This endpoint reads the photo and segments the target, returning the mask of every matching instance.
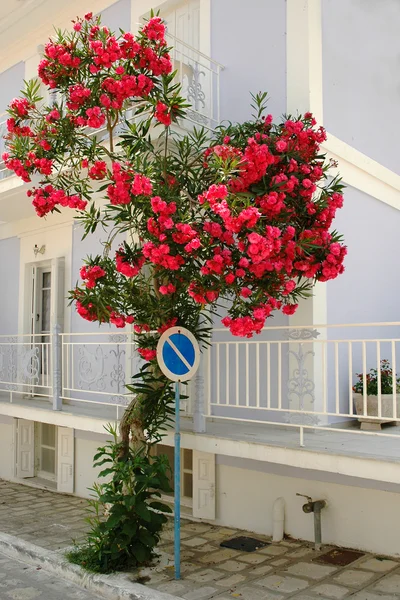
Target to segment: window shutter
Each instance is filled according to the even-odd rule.
[[[34,431],[34,422],[22,419],[16,419],[16,429],[17,427],[16,435],[17,443],[16,445],[17,453],[16,477],[20,478],[25,478],[34,477],[34,446],[35,442]]]
[[[215,520],[215,454],[201,452],[193,450],[193,516],[198,518],[210,520]]]
[[[58,443],[57,472],[57,491],[65,493],[74,493],[74,430],[66,427],[58,427],[57,431]]]

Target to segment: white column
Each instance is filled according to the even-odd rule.
[[[323,120],[323,99],[322,58],[322,33],[321,10],[321,0],[287,0],[287,112],[291,113],[311,111],[320,125]]]
[[[319,125],[323,125],[323,92],[321,0],[287,0],[287,112],[292,115],[301,114],[308,111],[312,112]],[[304,354],[308,351],[314,351],[314,356],[306,356],[302,365],[298,364],[296,356],[291,354],[289,360],[289,379],[296,369],[303,366],[306,371],[304,386],[310,379],[314,384],[313,392],[304,396],[304,410],[321,410],[323,403],[323,388],[326,378],[323,372],[327,368],[322,365],[322,344],[302,343],[302,350]],[[309,325],[311,330],[318,324],[323,325],[327,323],[327,290],[326,283],[317,283],[311,298],[300,301],[296,314],[289,318],[289,326]],[[303,336],[289,345],[291,351],[298,355],[300,348],[301,338],[306,339],[308,333],[304,332]],[[290,398],[290,408],[298,408],[299,400],[293,394]],[[319,329],[318,340],[325,339],[326,329]],[[298,421],[292,414],[290,420]],[[319,416],[319,423],[323,421]],[[314,396],[314,402],[310,399]]]

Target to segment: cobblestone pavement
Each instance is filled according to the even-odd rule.
[[[0,480],[0,531],[20,538],[50,550],[58,550],[72,545],[72,539],[81,540],[86,532],[87,525],[84,520],[87,515],[87,501],[83,499]]]
[[[383,557],[366,554],[345,567],[323,564],[318,561],[320,556],[333,548],[325,545],[321,552],[315,552],[309,543],[289,539],[279,543],[273,543],[266,537],[208,524],[182,521],[182,580],[175,582],[173,568],[173,523],[169,523],[163,534],[161,548],[164,558],[169,559],[168,566],[132,573],[132,579],[187,600],[206,600],[213,597],[219,600],[280,600],[284,599],[305,600],[400,600],[400,558]],[[0,481],[0,530],[51,550],[57,550],[71,545],[71,538],[81,539],[85,532],[86,500]],[[265,547],[250,553],[221,548],[219,543],[238,535],[249,535],[269,543]]]
[[[28,565],[14,558],[10,558],[0,552],[0,600],[64,600],[67,598],[70,600],[98,600],[99,596],[95,595],[81,588],[74,584],[55,577],[47,573],[42,569]]]

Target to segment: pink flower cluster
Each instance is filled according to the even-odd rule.
[[[167,105],[160,101],[157,103],[154,116],[159,122],[166,126],[170,125],[172,121],[171,113],[169,110]]]
[[[103,268],[98,265],[96,265],[89,267],[85,266],[81,267],[80,271],[80,275],[81,279],[85,281],[85,284],[87,288],[91,289],[95,287],[97,280],[105,276],[107,272]]]
[[[105,161],[95,161],[95,162],[91,168],[89,169],[88,174],[89,177],[94,180],[101,180],[105,178],[107,174],[107,167]]]
[[[114,182],[107,187],[107,195],[113,205],[129,204],[133,198],[131,196],[150,196],[152,192],[152,185],[150,179],[143,175],[135,173],[130,168],[124,168],[119,162],[113,162],[111,179]]]
[[[24,119],[29,116],[29,112],[34,106],[25,98],[16,98],[11,101],[9,106],[10,110],[16,114],[17,118]]]
[[[125,253],[121,249],[116,252],[115,263],[116,261],[116,270],[127,277],[130,278],[134,277],[138,275],[145,261],[144,257],[139,257],[134,263],[128,259]]]
[[[34,197],[32,203],[39,217],[42,217],[53,211],[56,206],[59,205],[63,207],[68,207],[73,209],[82,210],[86,209],[87,202],[77,195],[67,195],[62,189],[56,189],[50,184],[43,187],[28,190],[27,195],[30,197]]]
[[[172,255],[170,246],[167,244],[161,244],[157,245],[152,242],[146,242],[143,247],[143,255],[152,263],[173,271],[178,271],[185,262],[184,258],[179,255]]]

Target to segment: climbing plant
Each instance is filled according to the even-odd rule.
[[[38,80],[28,82],[21,98],[12,100],[9,108],[6,165],[25,181],[35,184],[28,192],[39,218],[67,207],[75,209],[85,237],[102,230],[104,250],[100,255],[87,257],[80,271],[81,282],[69,295],[82,318],[119,327],[133,327],[143,366],[128,387],[133,397],[120,423],[120,440],[114,444],[111,471],[120,496],[113,495],[114,506],[133,505],[138,492],[134,484],[120,487],[120,463],[128,464],[131,481],[146,478],[147,469],[159,470],[149,451],[171,419],[173,400],[170,385],[156,365],[156,345],[160,334],[173,325],[183,325],[193,332],[204,346],[210,339],[213,316],[223,302],[228,314],[221,321],[234,335],[249,337],[260,332],[275,310],[292,316],[300,299],[309,297],[315,282],[333,279],[342,272],[346,250],[338,233],[330,230],[337,209],[343,205],[341,180],[329,177],[330,164],[319,148],[327,136],[310,113],[284,117],[275,123],[266,110],[267,96],[264,92],[252,97],[253,117],[245,123],[220,125],[215,131],[193,127],[183,134],[187,105],[176,82],[162,20],[153,14],[136,35],[122,32],[118,37],[101,25],[100,19],[89,14],[75,21],[71,32],[59,32],[45,47]],[[121,508],[113,509],[106,536],[110,543],[125,527],[116,515],[129,514]],[[128,564],[139,564],[145,557],[133,549],[135,534],[120,546]],[[53,92],[51,102],[43,101],[43,87]],[[114,241],[121,240],[116,252],[112,250]],[[152,530],[153,546],[158,538]]]

